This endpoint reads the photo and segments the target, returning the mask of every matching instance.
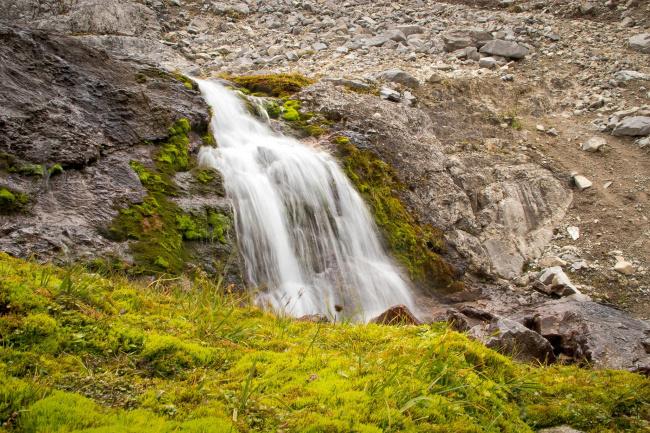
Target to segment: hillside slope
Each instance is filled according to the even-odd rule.
[[[68,270],[26,262],[0,254],[0,333],[3,343],[0,352],[0,420],[9,431],[44,432],[99,431],[209,432],[213,431],[376,432],[525,432],[565,423],[589,432],[644,431],[649,427],[650,380],[627,372],[558,366],[549,367],[525,365],[487,349],[440,324],[415,327],[367,325],[351,323],[307,323],[266,312],[220,288],[220,284],[201,279],[161,279],[148,284],[131,283],[117,276],[103,277],[78,268]]]

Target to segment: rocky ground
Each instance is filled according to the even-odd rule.
[[[372,148],[393,165],[409,189],[404,198],[426,221],[443,230],[451,247],[448,258],[465,276],[469,294],[445,301],[490,310],[492,314],[521,317],[532,314],[543,318],[549,296],[558,297],[578,292],[594,300],[612,304],[640,319],[650,319],[650,214],[648,190],[650,179],[650,6],[644,1],[529,1],[369,2],[362,0],[339,2],[278,1],[212,2],[170,0],[52,1],[12,0],[0,13],[0,18],[13,25],[63,33],[142,67],[151,64],[190,75],[300,73],[320,81],[296,95],[312,111],[345,118],[319,140],[326,147],[333,135],[345,135],[358,147]],[[567,284],[541,283],[542,271],[558,266],[570,280]],[[439,301],[423,301],[423,310],[440,308]],[[638,325],[636,338],[642,340],[645,327]]]

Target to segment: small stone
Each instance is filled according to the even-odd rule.
[[[634,268],[632,264],[626,261],[622,260],[623,261],[618,261],[614,267],[614,270],[618,272],[623,275],[629,276],[633,274],[634,272]]]
[[[581,175],[575,175],[573,178],[576,185],[579,191],[583,191],[585,189],[589,188],[593,185],[591,181],[590,181],[585,177]]]
[[[432,72],[426,79],[427,83],[431,84],[435,84],[441,82],[443,79],[443,77],[439,74],[435,72]]]
[[[288,51],[286,54],[287,59],[291,61],[296,61],[300,58],[295,50],[290,50],[292,51]]]
[[[402,99],[399,93],[391,89],[385,87],[383,88],[382,88],[380,92],[380,96],[382,99],[389,100],[394,102],[398,102]]]
[[[617,136],[645,136],[650,134],[650,117],[642,116],[634,116],[632,117],[627,117],[618,124],[616,126],[612,132],[612,135]]]
[[[601,137],[596,136],[592,137],[584,143],[582,145],[582,149],[585,151],[590,152],[594,152],[598,151],[600,147],[604,146],[606,144],[606,140]]]
[[[603,185],[603,189],[606,189],[610,187],[613,183],[614,182],[609,181],[607,182]]]
[[[484,57],[486,58],[481,58],[479,61],[479,66],[483,68],[494,69],[498,66],[494,58],[490,57]]]
[[[551,129],[547,131],[547,134],[555,137],[559,135],[558,130],[557,132],[556,128],[551,128]]]
[[[545,127],[542,125],[536,125],[536,130],[540,132],[544,132],[545,131]]]
[[[314,51],[320,51],[325,50],[329,47],[326,44],[322,43],[318,42],[320,43],[314,43],[312,47]]]
[[[644,33],[631,37],[629,40],[630,48],[641,51],[643,53],[650,54],[650,33]]]
[[[567,226],[567,231],[573,240],[577,240],[579,237],[579,228],[574,226],[569,226],[568,228]]]

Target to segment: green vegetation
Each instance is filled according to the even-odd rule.
[[[59,174],[63,172],[64,171],[61,165],[55,165],[49,169],[49,172],[51,176],[54,176]]]
[[[198,92],[199,89],[197,83],[190,79],[186,76],[178,73],[170,73],[162,69],[151,67],[146,67],[139,70],[135,77],[136,81],[139,83],[145,83],[149,79],[171,81],[179,81],[187,87]]]
[[[14,156],[6,153],[0,154],[0,159],[5,170],[11,173],[17,173],[22,175],[27,176],[43,177],[44,171],[41,165],[28,163],[20,160]]]
[[[0,252],[0,336],[0,424],[14,432],[240,432],[269,431],[316,432],[532,432],[539,428],[566,423],[586,432],[642,432],[650,416],[650,381],[642,376],[625,372],[561,366],[544,367],[520,364],[438,324],[415,327],[342,323],[326,324],[298,322],[282,314],[268,314],[244,299],[225,293],[217,284],[198,277],[191,281],[159,280],[149,283],[128,282],[118,276],[105,278],[76,267],[68,270],[16,260]]]
[[[298,74],[288,75],[290,74],[280,74],[278,75],[264,75],[236,76],[222,75],[222,78],[232,82],[245,89],[256,96],[263,96],[274,97],[283,99],[287,99],[294,93],[298,92],[301,88],[306,86],[315,82],[315,81]]]
[[[289,123],[295,131],[299,131],[300,135],[304,137],[312,136],[317,137],[321,136],[330,126],[330,121],[323,119],[322,120],[314,119],[316,115],[313,113],[300,111],[302,104],[300,101],[294,100],[287,100],[283,105],[283,119]]]
[[[5,214],[13,212],[23,211],[25,207],[29,200],[25,194],[19,192],[4,188],[0,187],[0,214]]]
[[[454,281],[455,271],[453,267],[442,260],[438,255],[444,253],[446,246],[441,233],[430,225],[420,225],[418,215],[408,211],[398,192],[406,190],[406,186],[400,182],[394,169],[371,151],[360,151],[344,137],[338,136],[333,140],[343,160],[346,173],[357,189],[370,205],[378,225],[395,257],[409,271],[411,278],[425,282],[430,280],[442,291],[455,291],[462,288],[462,283]]]
[[[182,273],[192,260],[183,243],[184,240],[198,240],[226,242],[225,236],[230,229],[230,216],[221,214],[211,209],[204,215],[199,216],[185,213],[169,198],[177,195],[178,188],[172,179],[172,175],[179,171],[188,171],[193,164],[187,150],[190,125],[185,119],[180,119],[169,131],[169,138],[158,144],[153,156],[157,169],[148,168],[138,161],[130,161],[132,166],[149,195],[143,199],[142,203],[130,205],[128,209],[122,209],[110,228],[111,237],[118,242],[130,241],[129,245],[136,264],[130,269],[130,273],[168,273],[176,275]],[[207,188],[214,188],[213,193],[222,193],[222,187],[214,169],[199,169],[193,168],[192,173],[198,184]]]
[[[187,171],[189,167],[189,158],[187,148],[189,141],[188,134],[191,129],[188,121],[184,119],[180,119],[175,125],[169,128],[169,137],[159,145],[160,149],[157,153],[156,159],[159,170],[166,173],[171,173],[181,171]]]

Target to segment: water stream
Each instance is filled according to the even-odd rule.
[[[238,244],[245,260],[246,277],[250,286],[255,288],[258,301],[295,316],[319,313],[330,316],[355,315],[355,320],[368,320],[394,305],[403,304],[413,310],[413,301],[409,287],[382,247],[372,218],[365,204],[336,161],[327,152],[306,146],[291,138],[279,135],[247,112],[240,97],[217,82],[199,80],[200,91],[214,112],[210,126],[218,148],[202,147],[198,158],[202,165],[213,167],[223,173],[226,192],[234,203]]]

